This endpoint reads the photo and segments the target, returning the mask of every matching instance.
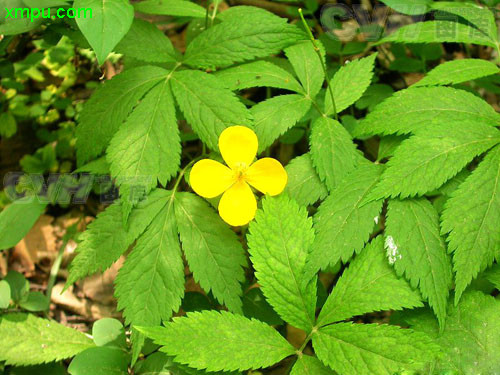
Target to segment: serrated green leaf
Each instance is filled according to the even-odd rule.
[[[91,340],[82,333],[53,321],[36,317],[30,314],[15,313],[0,316],[0,337],[5,338],[0,341],[0,360],[4,361],[8,364],[22,366],[39,364],[66,359],[94,346]]]
[[[500,367],[500,358],[497,354],[500,350],[500,324],[497,318],[500,313],[500,302],[493,297],[477,291],[465,293],[456,308],[451,302],[448,309],[449,313],[444,331],[440,333],[437,322],[429,310],[418,309],[406,313],[405,319],[413,329],[426,333],[439,344],[444,355],[433,364],[434,374],[456,374],[460,375],[477,374],[494,374]]]
[[[387,158],[387,159],[393,156],[395,151],[400,145],[404,140],[408,138],[407,136],[388,135],[381,138],[380,141],[377,156],[377,161],[380,161]]]
[[[108,55],[116,46],[129,30],[132,24],[134,17],[133,7],[129,4],[128,0],[75,0],[73,6],[77,9],[85,9],[85,17],[81,16],[76,17],[76,22],[81,31],[95,52],[100,66],[104,63]],[[90,18],[87,13],[87,9],[91,9]]]
[[[370,85],[372,80],[375,61],[378,53],[374,53],[367,57],[352,61],[340,68],[335,74],[330,83],[333,92],[337,113],[339,113],[354,103],[361,98],[363,94]],[[327,91],[325,98],[325,113],[329,115],[333,114],[333,107],[330,93]]]
[[[314,98],[321,88],[325,79],[321,61],[317,54],[311,41],[305,41],[289,47],[284,51],[288,59],[292,65],[305,91],[305,93],[309,98],[314,99]],[[325,57],[324,48],[319,41],[316,42],[320,44],[320,46],[323,61]]]
[[[143,325],[160,325],[162,321],[168,321],[174,312],[179,309],[184,292],[184,267],[178,238],[172,192],[167,192],[168,203],[154,219],[138,240],[133,250],[120,270],[115,282],[116,287],[115,292],[118,302],[118,309],[124,311],[126,324]]]
[[[188,46],[184,58],[184,63],[190,66],[207,69],[224,68],[236,62],[240,62],[277,53],[282,49],[306,37],[304,33],[294,25],[288,24],[286,19],[277,16],[265,10],[256,8],[245,13],[245,10],[253,7],[243,7],[242,12],[246,17],[235,17],[234,14],[225,17],[222,23],[215,25],[197,36]]]
[[[349,134],[345,129],[338,121],[324,117],[320,117],[313,122],[310,140],[311,158],[321,180],[325,182],[327,187],[330,191],[334,189],[344,177],[362,163],[366,161],[356,147]]]
[[[175,213],[183,250],[195,280],[207,291],[211,291],[221,304],[225,304],[230,311],[241,313],[241,298],[242,292],[240,282],[244,281],[244,271],[242,267],[246,264],[245,253],[235,233],[225,224],[211,207],[201,198],[190,193],[177,193],[175,199]]]
[[[386,5],[403,14],[412,15],[420,15],[424,14],[428,11],[429,7],[432,3],[432,0],[380,0]]]
[[[139,375],[205,375],[208,374],[204,371],[193,369],[173,362],[172,358],[161,352],[155,352],[147,357],[144,361],[139,362],[134,370],[134,374]],[[211,372],[211,375],[239,375],[239,373],[217,372]]]
[[[77,253],[70,266],[70,273],[67,281],[67,285],[71,285],[76,281],[86,276],[96,272],[105,270],[122,255],[133,242],[140,236],[162,208],[166,205],[169,194],[166,190],[158,189],[150,194],[145,201],[139,203],[130,216],[127,228],[122,225],[122,208],[119,203],[115,203],[110,206],[104,211],[97,215],[96,220],[89,225],[87,230],[82,234],[81,239],[76,251]]]
[[[305,116],[311,107],[311,100],[299,94],[289,94],[276,96],[261,102],[251,108],[251,112],[254,118],[254,127],[259,140],[259,152],[261,152],[271,145],[279,137],[292,127],[304,116]]]
[[[140,327],[139,330],[154,341],[157,345],[162,345],[161,351],[175,357],[175,361],[197,369],[207,369],[207,371],[225,371],[255,369],[263,367],[268,367],[295,353],[295,349],[275,330],[266,324],[224,311],[205,311],[201,312],[188,313],[187,317],[175,318],[164,327]]]
[[[321,328],[317,334],[313,336],[313,346],[318,357],[338,373],[344,375],[357,375],[361,374],[380,375],[392,375],[402,370],[420,369],[438,354],[438,346],[425,334],[407,329],[401,329],[395,326],[371,324],[340,323]]]
[[[472,159],[486,151],[500,142],[500,131],[493,127],[477,123],[472,126],[464,126],[461,122],[450,126],[446,125],[418,134],[402,142],[388,163],[379,183],[370,194],[368,199],[378,199],[386,197],[399,197],[404,198],[408,197],[419,196],[438,188],[464,168]]]
[[[412,88],[398,92],[377,106],[356,128],[353,135],[358,138],[370,135],[381,134],[385,135],[396,134],[400,135],[412,133],[424,128],[431,128],[436,125],[464,123],[480,123],[492,125],[500,125],[500,115],[488,103],[474,95],[465,91],[447,87],[430,87],[428,88]]]
[[[133,23],[129,31],[115,49],[119,53],[123,54],[128,57],[148,62],[165,63],[176,63],[179,57],[179,52],[176,51],[169,38],[164,35],[155,25],[149,22],[136,18]]]
[[[300,93],[303,92],[303,88],[292,74],[272,63],[267,61],[255,61],[218,71],[214,74],[226,86],[232,90],[240,90],[253,87],[269,87],[280,88]]]
[[[288,175],[288,181],[286,190],[291,198],[292,198],[300,204],[305,206],[310,205],[327,196],[328,192],[325,186],[321,181],[313,165],[310,154],[309,152],[303,155],[295,158],[285,167]]]
[[[431,71],[420,81],[413,85],[413,87],[423,86],[444,85],[456,84],[473,80],[490,75],[499,73],[500,69],[493,63],[489,61],[478,59],[462,59],[460,60],[452,60],[439,65]]]
[[[364,246],[378,221],[383,201],[374,201],[362,206],[361,203],[378,181],[381,173],[381,168],[374,165],[369,165],[359,168],[349,174],[345,178],[320,206],[314,218],[314,225],[316,236],[306,270],[307,275],[313,275],[321,269],[325,269],[329,266],[333,266],[340,261],[347,262],[354,252],[358,253]]]
[[[225,128],[236,124],[241,125],[251,125],[251,117],[250,113],[247,109],[236,97],[232,92],[225,88],[223,84],[214,76],[203,72],[191,70],[176,72],[172,75],[171,80],[172,89],[175,95],[178,104],[184,115],[189,123],[200,138],[204,142],[213,150],[218,150],[218,138],[220,134]]]
[[[186,17],[205,18],[206,14],[206,10],[201,6],[191,1],[179,0],[146,0],[134,4],[135,10],[142,13],[160,15],[166,15],[182,17]]]
[[[334,375],[334,371],[324,365],[315,357],[307,355],[303,355],[298,358],[291,371],[289,375]]]
[[[46,207],[46,203],[40,203],[36,197],[27,198],[16,201],[4,208],[0,214],[0,250],[4,250],[15,246],[29,231],[44,211]]]
[[[500,264],[495,264],[484,273],[484,277],[495,286],[495,288],[500,290]]]
[[[81,165],[100,155],[116,132],[132,110],[149,90],[168,75],[168,71],[158,67],[148,66],[143,66],[138,68],[132,69],[118,75],[98,88],[84,106],[79,118],[79,124],[76,129],[77,143],[77,162]]]
[[[455,304],[459,300],[462,293],[479,272],[487,268],[498,255],[498,251],[500,247],[500,147],[498,146],[489,152],[473,173],[452,194],[450,199],[446,202],[442,217],[442,233],[447,235],[449,250],[453,252],[453,261],[456,277]]]
[[[419,292],[414,290],[404,278],[399,278],[388,263],[383,250],[383,241],[382,236],[378,236],[351,262],[348,269],[343,273],[323,307],[318,318],[318,325],[322,326],[374,311],[398,310],[423,306]]]
[[[315,322],[316,292],[316,280],[304,279],[304,269],[311,245],[314,239],[314,231],[312,227],[312,220],[308,217],[306,209],[290,199],[285,195],[276,198],[266,197],[262,202],[262,209],[257,212],[255,220],[251,222],[249,228],[248,243],[249,251],[259,284],[268,301],[284,320],[296,327],[311,332]]]
[[[441,327],[444,327],[447,303],[452,280],[451,263],[446,251],[444,242],[440,235],[438,212],[426,198],[421,199],[395,200],[389,201],[385,233],[385,245],[389,261],[394,267],[399,276],[404,274],[414,288],[419,288],[422,294],[428,301],[439,321]]]
[[[401,27],[397,31],[377,42],[376,44],[380,44],[389,42],[402,43],[437,43],[448,42],[474,44],[488,46],[496,48],[496,42],[486,35],[469,26],[456,22],[445,20],[437,20],[433,21],[419,22]]]

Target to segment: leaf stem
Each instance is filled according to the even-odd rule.
[[[302,9],[300,7],[298,10],[302,22],[311,41],[321,63],[324,75],[328,90],[330,94],[332,102],[334,115],[335,118],[338,122],[338,115],[335,101],[333,91],[330,84],[328,77],[327,71],[326,64],[322,56],[321,51],[303,15]]]

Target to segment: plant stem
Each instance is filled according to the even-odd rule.
[[[328,77],[326,64],[322,56],[321,51],[317,44],[315,39],[305,19],[301,8],[299,8],[298,11],[302,22],[311,41],[321,63],[322,68],[324,73],[324,75],[328,90],[330,94],[332,102],[334,115],[335,118],[338,122],[338,115],[335,101],[333,91],[329,82]]]
[[[187,170],[190,167],[195,163],[201,159],[205,157],[205,154],[202,155],[192,160],[183,168],[179,174],[174,186],[172,190],[173,194],[173,196],[176,192],[180,183],[181,182],[184,175]]]
[[[215,3],[212,15],[211,17],[210,26],[213,26],[214,20],[215,19],[218,8],[220,1],[218,1],[216,0]]]
[[[51,300],[51,296],[52,290],[54,285],[61,265],[64,252],[65,249],[70,238],[65,236],[63,239],[63,242],[58,252],[58,254],[51,268],[47,287],[46,292],[46,296],[50,303]]]

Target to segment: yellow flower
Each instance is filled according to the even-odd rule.
[[[271,158],[262,158],[253,163],[258,149],[258,140],[256,134],[249,128],[242,126],[232,126],[224,130],[219,137],[219,150],[227,166],[210,159],[204,159],[197,162],[193,167],[190,174],[190,182],[193,189],[198,195],[207,198],[213,198],[223,194],[218,207],[219,213],[223,220],[233,226],[239,226],[247,224],[254,218],[257,207],[256,199],[250,185],[261,192],[272,196],[280,194],[286,186],[287,180],[287,173],[279,161]]]

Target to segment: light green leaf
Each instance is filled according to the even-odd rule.
[[[445,85],[456,84],[473,80],[490,75],[499,73],[500,69],[493,63],[489,61],[480,59],[461,59],[459,60],[452,60],[439,65],[431,71],[420,81],[413,85],[413,87],[422,86]]]
[[[148,356],[144,361],[140,361],[134,369],[134,374],[139,375],[206,375],[207,372],[190,368],[186,366],[175,363],[172,358],[161,352],[156,352]],[[211,372],[210,375],[240,375],[239,373],[217,372]]]
[[[26,11],[24,11],[24,16],[22,16],[22,9],[27,9],[21,0],[4,0],[0,9],[0,34],[5,35],[14,35],[24,33],[32,30],[40,26],[44,19],[41,17],[33,20],[29,17],[26,16]],[[8,15],[7,10],[15,9],[13,18]]]
[[[161,350],[171,356],[175,356],[175,361],[197,369],[207,369],[207,371],[225,371],[255,369],[263,367],[268,367],[295,353],[295,349],[275,330],[266,324],[224,311],[205,311],[201,312],[188,313],[186,317],[176,318],[164,327],[139,327],[140,331],[153,340],[157,344],[162,346]]]
[[[152,23],[136,18],[135,18],[131,28],[116,48],[116,52],[123,54],[128,57],[148,62],[163,63],[175,63],[179,58],[179,52],[175,50],[170,39],[166,36]]]
[[[262,209],[257,212],[255,220],[250,223],[248,241],[249,251],[259,284],[268,301],[283,319],[295,327],[302,329],[307,332],[311,331],[315,322],[316,292],[316,280],[304,279],[304,269],[311,245],[314,239],[314,231],[312,227],[312,221],[308,216],[306,209],[284,195],[276,198],[266,197],[262,202]]]
[[[294,25],[288,24],[286,19],[277,16],[265,10],[256,8],[247,12],[243,10],[253,7],[243,7],[241,14],[245,14],[245,18],[227,15],[222,22],[201,33],[188,45],[184,58],[184,63],[197,68],[212,69],[226,67],[236,62],[240,62],[277,53],[282,49],[305,37],[304,33]]]
[[[251,112],[254,118],[254,123],[255,131],[258,137],[259,143],[259,152],[261,152],[271,145],[279,137],[292,127],[304,116],[305,116],[311,107],[311,100],[299,94],[289,94],[276,96],[260,102],[251,108]]]
[[[388,263],[383,250],[383,241],[382,236],[377,236],[350,264],[348,269],[344,271],[322,309],[318,318],[318,325],[322,326],[374,311],[398,310],[423,306],[419,292],[414,290],[404,278],[398,278],[394,270]]]
[[[380,0],[385,4],[400,13],[408,15],[421,15],[427,13],[429,6],[432,2],[432,0]]]
[[[339,113],[353,104],[359,99],[370,85],[372,80],[375,61],[378,53],[374,53],[367,57],[349,62],[338,70],[330,82],[334,97],[337,113]],[[330,92],[327,91],[325,98],[325,111],[327,115],[334,114]]]
[[[370,194],[368,199],[378,199],[386,197],[399,197],[403,198],[423,195],[438,188],[464,168],[473,158],[481,154],[500,142],[500,132],[496,128],[478,123],[468,127],[461,123],[450,125],[447,124],[416,135],[402,142],[388,163],[379,183]]]
[[[188,70],[173,73],[171,80],[172,89],[178,104],[184,115],[189,123],[200,138],[204,142],[213,150],[218,150],[218,138],[220,134],[225,128],[236,124],[241,125],[251,125],[251,117],[250,113],[247,109],[237,98],[232,92],[225,88],[221,82],[214,76],[200,71]]]
[[[325,186],[321,181],[313,165],[310,154],[309,152],[303,155],[295,158],[285,167],[288,175],[288,182],[286,188],[286,190],[291,198],[292,198],[300,204],[305,206],[310,205],[327,196],[328,192]]]
[[[94,347],[86,350],[79,354],[73,359],[68,368],[69,375],[86,375],[90,374],[95,375],[126,375],[128,368],[128,357],[126,352],[121,349],[113,347]]]
[[[143,66],[138,68],[132,69],[118,75],[98,88],[84,106],[79,116],[79,124],[76,129],[77,143],[77,156],[78,164],[82,165],[88,161],[100,155],[116,132],[132,110],[139,102],[142,97],[154,86],[167,77],[168,71],[158,67],[148,66]]]
[[[495,286],[495,288],[500,290],[500,264],[495,264],[484,273],[484,277]]]
[[[127,229],[122,224],[122,208],[119,203],[115,203],[110,206],[104,211],[98,214],[96,220],[89,225],[87,230],[81,236],[81,241],[76,249],[77,254],[70,266],[70,272],[67,283],[68,287],[76,281],[86,276],[106,269],[122,255],[127,249],[144,231],[162,208],[166,205],[169,194],[166,190],[158,189],[150,194],[147,199],[137,205],[132,212],[129,219]]]
[[[154,219],[138,240],[134,248],[120,270],[115,283],[116,287],[115,292],[118,299],[118,309],[123,310],[127,324],[142,325],[160,325],[162,321],[168,321],[173,313],[179,309],[184,292],[184,267],[177,232],[172,193],[168,191],[168,203]]]
[[[12,247],[22,240],[45,210],[47,204],[43,203],[40,203],[36,197],[28,197],[14,202],[4,208],[0,214],[0,250],[4,250]]]
[[[313,338],[313,346],[318,357],[338,373],[344,375],[358,375],[362,374],[379,375],[392,375],[403,370],[420,369],[438,354],[438,346],[425,334],[407,329],[401,329],[395,326],[371,324],[340,323],[321,328]]]
[[[345,129],[338,121],[324,117],[320,117],[313,122],[310,141],[311,155],[313,163],[321,180],[325,182],[327,187],[330,191],[334,189],[343,178],[361,164],[366,161],[356,147],[349,134]]]
[[[6,309],[9,307],[11,299],[11,289],[9,283],[5,280],[1,280],[0,283],[0,309]]]
[[[298,358],[291,371],[289,375],[334,375],[334,371],[324,365],[315,357],[307,355],[303,355]]]
[[[4,113],[0,113],[0,136],[7,138],[9,138],[16,133],[17,129],[17,123],[14,116],[9,112],[2,112]]]
[[[444,327],[449,292],[452,282],[451,262],[446,252],[445,244],[439,233],[439,220],[437,211],[426,198],[420,199],[396,200],[389,201],[385,233],[385,245],[389,261],[394,267],[399,276],[404,274],[414,288],[419,288],[422,294],[428,301],[439,321],[441,327]]]
[[[83,34],[95,52],[100,66],[104,63],[108,55],[116,46],[129,30],[132,24],[134,16],[134,11],[128,0],[75,0],[73,6],[75,9],[91,9],[91,16],[81,17],[77,17],[76,21]]]
[[[370,135],[381,134],[385,135],[396,134],[400,135],[418,131],[422,129],[432,129],[435,125],[467,123],[481,123],[496,126],[500,125],[500,116],[487,102],[468,92],[448,87],[431,87],[427,88],[415,88],[399,91],[376,107],[355,129],[353,135],[358,138]]]
[[[381,168],[374,165],[368,165],[359,168],[349,174],[345,178],[320,206],[314,218],[314,225],[316,236],[306,270],[307,275],[314,275],[321,269],[336,265],[341,260],[345,263],[350,259],[354,252],[358,253],[364,246],[378,221],[383,202],[375,201],[364,205],[360,204],[378,181],[381,173]]]
[[[500,147],[498,146],[489,152],[473,173],[452,194],[450,199],[446,202],[442,217],[442,234],[447,234],[449,250],[453,252],[453,261],[456,277],[455,304],[459,300],[462,293],[479,272],[491,265],[494,259],[498,257],[500,246]]]
[[[179,0],[147,0],[135,3],[134,4],[135,10],[142,13],[160,15],[166,15],[182,17],[186,17],[205,18],[206,14],[205,8],[191,1]]]
[[[87,337],[82,333],[73,329],[66,327],[54,321],[39,318],[31,314],[14,313],[0,316],[0,335],[3,339],[0,342],[0,360],[4,361],[8,364],[21,366],[32,365],[56,361],[72,357],[77,354],[86,349],[94,346],[92,340]]]
[[[451,302],[444,332],[440,333],[437,322],[429,310],[419,309],[406,313],[405,319],[413,329],[426,333],[436,341],[444,355],[433,364],[434,374],[456,374],[460,375],[479,374],[494,374],[500,367],[500,358],[498,354],[500,350],[500,324],[498,318],[500,311],[500,301],[488,295],[475,291],[464,294],[459,304],[455,308]]]
[[[92,332],[93,340],[97,346],[109,346],[121,348],[127,349],[125,330],[122,324],[119,320],[111,318],[102,318],[95,322],[92,328]]]
[[[175,213],[178,225],[178,229],[182,243],[183,250],[195,280],[207,292],[211,291],[221,304],[225,304],[230,311],[241,313],[241,298],[242,292],[240,283],[245,279],[243,267],[246,263],[245,253],[235,233],[227,226],[210,206],[202,198],[190,193],[177,193],[175,200]]]
[[[388,42],[405,43],[440,43],[445,42],[462,43],[482,45],[488,46],[496,48],[496,42],[486,35],[469,26],[456,22],[445,20],[437,20],[433,21],[419,22],[407,25],[400,28],[395,32],[379,41],[375,44],[380,44]]]
[[[239,65],[215,72],[216,77],[226,86],[232,90],[241,90],[253,87],[271,87],[294,91],[299,93],[303,92],[303,88],[292,74],[270,62],[261,60]]]
[[[317,54],[311,41],[305,41],[287,48],[285,51],[286,56],[292,65],[305,91],[305,94],[313,100],[321,88],[325,79],[321,61]],[[324,48],[318,40],[320,46],[323,61],[325,57]]]

